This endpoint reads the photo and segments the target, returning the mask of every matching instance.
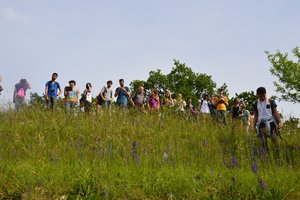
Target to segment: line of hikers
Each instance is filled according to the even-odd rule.
[[[196,118],[214,116],[220,124],[227,124],[227,109],[229,105],[227,97],[223,95],[223,90],[219,89],[217,95],[213,96],[206,93],[202,94],[197,109],[192,103],[191,97],[186,102],[181,94],[177,94],[177,99],[173,99],[170,91],[166,91],[161,100],[157,89],[153,89],[147,99],[144,95],[144,87],[140,86],[137,92],[131,94],[129,88],[124,83],[124,79],[119,79],[119,85],[113,94],[112,86],[113,82],[111,80],[107,81],[107,85],[103,86],[96,98],[96,102],[97,110],[110,109],[113,101],[113,97],[117,97],[116,102],[116,107],[126,110],[129,105],[142,112],[150,111],[151,112],[156,112],[160,110],[173,110],[183,115],[188,115]],[[276,147],[278,131],[283,126],[279,115],[275,101],[267,98],[265,87],[260,87],[256,90],[258,98],[253,105],[253,110],[251,113],[247,110],[244,102],[234,98],[234,105],[231,110],[231,118],[234,123],[239,123],[247,132],[250,130],[256,130],[259,138],[263,146],[266,146],[266,141],[268,137],[272,140]],[[50,81],[47,81],[45,85],[45,99],[48,108],[54,110],[59,96],[64,92],[65,108],[68,111],[75,111],[78,104],[84,108],[84,112],[90,113],[93,109],[92,87],[92,83],[87,83],[85,89],[81,95],[79,88],[76,87],[76,81],[70,79],[69,85],[65,87],[63,91],[60,85],[57,81],[58,73],[53,73]],[[25,105],[25,98],[27,89],[31,89],[30,85],[26,79],[22,79],[15,86],[13,100],[16,110],[18,110]]]

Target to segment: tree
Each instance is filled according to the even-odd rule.
[[[257,99],[257,97],[254,92],[255,91],[249,91],[251,92],[244,91],[246,92],[243,92],[239,94],[236,93],[235,96],[242,101],[245,102],[246,106],[246,109],[251,110],[252,110],[252,106]]]
[[[277,77],[279,81],[275,81],[274,84],[276,88],[276,91],[281,93],[281,99],[286,101],[290,101],[295,103],[300,101],[300,54],[299,49],[297,46],[292,52],[296,58],[297,60],[296,62],[292,61],[293,60],[288,59],[288,53],[281,53],[280,51],[276,51],[276,53],[272,54],[267,51],[266,50],[267,57],[269,61],[272,65],[270,69],[271,74]]]
[[[167,75],[170,91],[176,95],[180,93],[182,94],[184,98],[188,97],[192,97],[196,95],[194,93],[196,89],[195,86],[196,74],[193,72],[191,68],[186,66],[184,63],[180,63],[178,60],[174,60],[174,65],[176,66],[172,68],[171,72]]]
[[[140,86],[145,86],[145,84],[146,82],[142,80],[134,80],[130,82],[130,86],[133,92],[137,92],[138,91]]]
[[[162,73],[160,69],[158,69],[155,71],[150,71],[149,76],[146,82],[141,80],[135,80],[130,83],[130,85],[135,91],[138,86],[143,84],[145,88],[145,93],[148,95],[153,87],[157,89],[161,95],[168,90],[176,97],[180,92],[185,99],[192,98],[195,102],[203,92],[207,92],[212,94],[217,84],[212,80],[212,77],[203,73],[194,73],[193,70],[184,63],[180,63],[178,60],[174,60],[174,66],[169,74],[166,75]]]
[[[151,71],[149,72],[149,76],[145,84],[145,89],[148,94],[150,90],[151,91],[152,88],[156,88],[161,94],[168,90],[168,81],[166,75],[162,74],[162,73],[160,69],[155,70],[157,71]]]
[[[35,106],[41,106],[45,105],[45,102],[43,96],[39,96],[38,93],[34,92],[35,93],[30,93],[30,105]]]

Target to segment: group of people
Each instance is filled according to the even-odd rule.
[[[177,98],[173,99],[170,91],[166,91],[163,97],[161,98],[157,89],[152,89],[149,97],[145,97],[144,87],[141,85],[135,93],[131,94],[129,87],[125,86],[124,79],[119,79],[119,85],[116,89],[113,96],[112,87],[113,83],[110,79],[105,86],[103,86],[96,99],[97,110],[110,109],[112,104],[113,97],[116,97],[116,107],[126,110],[129,105],[140,111],[144,112],[148,111],[155,112],[162,110],[173,110],[181,114],[197,117],[207,117],[213,114],[219,123],[227,124],[228,117],[228,113],[231,113],[231,118],[234,123],[238,122],[242,127],[246,127],[247,133],[250,127],[257,131],[257,134],[261,141],[262,145],[266,145],[266,138],[270,137],[276,147],[276,132],[282,127],[282,123],[276,107],[275,101],[267,98],[265,88],[260,86],[257,90],[257,94],[258,98],[255,102],[251,113],[247,110],[244,102],[239,100],[238,98],[234,99],[234,106],[228,111],[229,104],[228,99],[224,94],[222,89],[218,89],[218,94],[214,96],[206,93],[202,94],[199,101],[199,106],[194,106],[190,97],[186,102],[181,94],[177,94]],[[58,73],[53,73],[50,81],[47,81],[45,85],[45,99],[48,108],[54,110],[56,106],[57,99],[63,92],[65,103],[65,110],[70,111],[75,110],[76,106],[80,104],[84,108],[84,112],[90,113],[93,109],[93,99],[92,97],[93,87],[91,83],[87,83],[85,89],[81,95],[79,88],[76,88],[76,80],[70,80],[68,85],[63,90],[57,81]],[[22,79],[15,86],[13,100],[16,110],[20,110],[25,104],[26,90],[32,88],[26,79]],[[0,86],[0,92],[4,89]]]

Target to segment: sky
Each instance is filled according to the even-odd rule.
[[[228,86],[230,97],[244,91],[254,91],[261,86],[266,86],[269,97],[276,94],[273,82],[277,79],[268,72],[271,66],[264,51],[273,53],[277,50],[290,53],[295,46],[300,46],[300,14],[299,10],[300,0],[254,0],[250,1],[232,0],[180,0],[78,0],[0,0],[0,74],[3,78],[2,84],[5,89],[0,97],[0,101],[2,105],[12,101],[13,86],[22,78],[26,78],[32,86],[31,92],[43,93],[46,81],[50,80],[51,74],[56,71],[59,75],[58,80],[63,87],[72,79],[76,80],[79,88],[83,90],[87,82],[91,82],[94,87],[95,95],[105,85],[107,80],[114,80],[113,88],[117,87],[119,78],[124,78],[127,85],[133,80],[146,80],[151,70],[161,69],[164,74],[169,73],[174,65],[173,58],[191,67],[194,72],[205,73],[212,76],[213,80],[220,86],[225,82]],[[300,105],[278,101],[278,109],[285,115],[300,117]]]

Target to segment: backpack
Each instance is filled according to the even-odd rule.
[[[104,93],[103,91],[102,96],[100,95],[99,93],[96,97],[96,100],[98,105],[102,105],[103,103],[104,101],[105,103],[105,99],[102,98],[103,95],[104,96],[107,91],[107,89],[105,86]]]
[[[17,93],[17,96],[19,97],[23,97],[21,98],[25,97],[25,91],[23,87],[19,88],[19,89]]]
[[[86,93],[84,92],[81,96],[80,101],[80,105],[81,105],[85,104],[86,100]]]

